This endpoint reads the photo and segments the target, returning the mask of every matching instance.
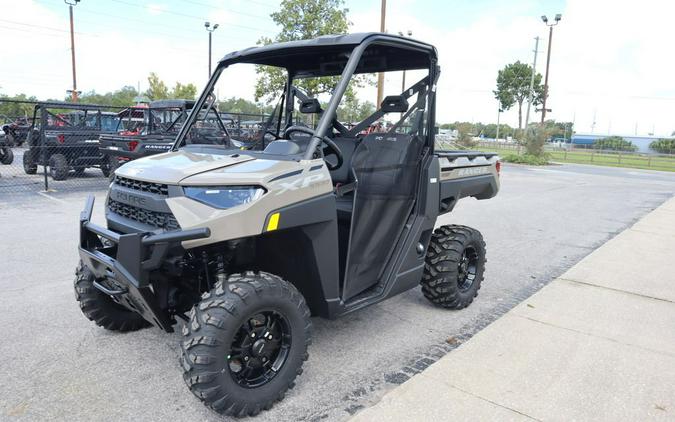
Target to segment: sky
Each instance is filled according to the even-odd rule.
[[[413,37],[433,44],[438,48],[442,73],[438,86],[437,121],[496,122],[498,105],[493,95],[498,69],[517,60],[531,64],[536,36],[540,37],[537,71],[544,74],[549,31],[539,16],[562,13],[561,23],[554,28],[549,77],[548,117],[561,121],[575,121],[576,132],[669,136],[675,129],[675,59],[671,18],[675,15],[675,2],[667,0],[539,0],[388,0],[386,30],[392,33],[413,31]],[[203,21],[220,24],[213,34],[213,61],[231,51],[251,46],[262,36],[274,37],[278,29],[268,15],[279,7],[277,0],[83,0],[74,8],[78,90],[103,93],[129,85],[147,89],[146,76],[153,71],[170,84],[192,82],[201,88],[207,80],[208,40]],[[0,39],[4,40],[0,67],[0,94],[26,93],[41,98],[63,98],[71,85],[70,45],[67,7],[62,0],[0,0]],[[379,31],[380,0],[346,0],[352,32]],[[254,75],[247,73],[218,95],[223,97],[238,96],[253,100]],[[501,114],[500,121],[517,127],[517,106]],[[394,74],[384,84],[400,86],[400,76]],[[367,89],[360,97],[375,97]]]

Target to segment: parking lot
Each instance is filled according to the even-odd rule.
[[[314,328],[310,357],[295,388],[269,412],[262,413],[256,420],[341,420],[377,401],[382,394],[434,362],[645,214],[675,194],[675,174],[636,170],[573,165],[541,167],[504,166],[502,173],[502,191],[490,201],[463,200],[453,212],[441,218],[438,224],[465,224],[481,230],[488,245],[488,262],[484,285],[474,305],[462,311],[447,311],[430,306],[417,288],[392,299],[334,321],[313,318]],[[5,329],[0,348],[0,375],[5,381],[0,388],[0,419],[21,420],[66,419],[72,421],[149,420],[224,420],[204,407],[185,387],[178,364],[178,334],[167,335],[154,328],[127,334],[109,333],[82,317],[72,292],[73,271],[76,264],[77,218],[85,196],[84,192],[58,192],[40,195],[26,192],[20,195],[3,194],[0,198],[0,222],[3,232],[0,289],[0,323]],[[96,218],[101,221],[104,192],[100,186],[92,186],[97,197]]]

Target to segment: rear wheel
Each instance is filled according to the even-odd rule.
[[[469,305],[477,295],[483,279],[486,260],[486,252],[485,243],[479,231],[466,226],[448,225],[437,228],[432,235],[426,257],[422,283],[422,291],[426,298],[436,305],[451,309],[462,309]]]
[[[61,154],[55,154],[50,157],[49,162],[49,170],[50,174],[53,179],[58,181],[67,179],[70,168],[67,159],[65,155]]]
[[[9,165],[13,162],[14,157],[12,149],[9,147],[3,147],[1,148],[0,149],[0,161],[2,164]]]
[[[307,349],[310,342],[310,313],[303,297],[293,285],[272,274],[247,272],[232,275],[224,282],[218,283],[212,291],[204,294],[201,301],[190,311],[190,320],[183,329],[183,335],[181,363],[184,370],[184,379],[192,392],[209,407],[221,414],[240,417],[257,415],[261,410],[271,408],[275,401],[281,400],[288,389],[293,387],[296,376],[302,374],[302,364],[308,358]]]
[[[86,317],[100,326],[108,330],[125,332],[138,330],[150,326],[150,323],[143,319],[138,313],[131,311],[120,305],[114,302],[110,296],[106,295],[94,287],[93,283],[95,279],[91,271],[80,262],[76,270],[76,275],[74,283],[75,294],[81,310]]]
[[[27,174],[36,174],[37,172],[37,165],[34,161],[33,159],[33,155],[30,150],[26,150],[23,155],[23,164],[24,172]]]

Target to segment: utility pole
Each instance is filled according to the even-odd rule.
[[[383,99],[384,81],[384,72],[378,73],[377,96],[377,100],[376,107],[379,107],[381,104]],[[380,28],[380,32],[385,32],[386,5],[386,0],[381,0],[381,15]]]
[[[212,56],[212,33],[218,28],[219,24],[214,24],[212,28],[207,20],[204,25],[208,33],[208,75],[209,79],[211,76],[211,72],[212,64],[211,66]]]
[[[72,73],[73,87],[71,93],[71,97],[73,103],[78,102],[78,95],[76,79],[76,64],[75,55],[74,32],[73,5],[74,6],[78,4],[80,0],[64,0],[64,3],[69,6],[70,24],[71,55],[72,67]]]
[[[548,19],[545,15],[541,17],[542,21],[549,27],[549,39],[547,51],[547,60],[545,76],[544,89],[542,107],[541,123],[544,123],[547,110],[546,105],[548,94],[548,82],[550,61],[551,51],[551,47],[553,30],[553,26],[557,25],[561,19],[562,14],[556,14],[554,18],[555,22],[550,24],[548,23]]]
[[[533,101],[533,93],[534,83],[536,71],[536,67],[538,51],[539,39],[538,35],[535,39],[535,45],[533,62],[532,67],[532,71],[530,85],[529,89],[528,102],[526,113],[525,126],[525,132],[527,133],[528,126],[529,122],[530,112],[531,105]]]

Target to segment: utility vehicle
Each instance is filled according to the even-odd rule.
[[[312,315],[333,319],[379,302],[422,284],[422,292],[433,304],[456,310],[471,304],[483,280],[485,245],[479,231],[463,226],[435,226],[439,215],[450,212],[461,197],[492,198],[499,190],[499,163],[496,154],[464,151],[434,151],[436,83],[440,73],[435,47],[422,42],[382,33],[336,35],[262,46],[230,53],[222,59],[195,106],[200,110],[215,101],[216,83],[226,80],[221,92],[251,72],[234,70],[246,64],[279,67],[287,77],[269,134],[275,139],[259,151],[228,150],[226,146],[194,143],[193,130],[202,126],[203,115],[191,113],[170,152],[136,160],[118,168],[106,199],[107,228],[91,222],[94,200],[90,196],[80,217],[79,257],[75,283],[76,297],[85,316],[108,330],[130,331],[153,325],[170,333],[178,319],[184,319],[181,363],[188,388],[205,404],[219,413],[237,416],[254,415],[284,397],[308,356]],[[338,121],[336,112],[350,84],[369,73],[405,71],[419,79],[398,95],[387,95],[374,113],[348,130]],[[301,88],[311,77],[330,82],[324,110],[319,99],[306,94]],[[393,122],[387,132],[358,135],[373,122],[385,119]],[[298,112],[315,116],[315,128],[292,124]]]
[[[174,100],[158,100],[150,102],[148,106],[137,106],[128,108],[118,113],[121,126],[115,134],[102,134],[99,139],[101,152],[106,155],[109,166],[114,169],[128,161],[169,151],[188,115],[193,109],[195,102],[191,100],[176,99]],[[213,117],[212,122],[201,129],[202,142],[210,141],[217,143],[227,142],[227,132],[225,126],[218,113],[209,113],[206,109],[205,113]]]
[[[111,169],[104,157],[98,150],[99,143],[98,139],[101,133],[114,131],[116,126],[116,118],[115,113],[103,111],[104,107],[96,105],[53,102],[40,102],[35,105],[32,122],[27,139],[28,147],[23,156],[23,166],[26,174],[36,174],[38,165],[48,166],[51,177],[55,180],[64,180],[69,177],[71,170],[77,175],[82,175],[87,168],[96,167],[100,169],[104,176],[108,177]]]

